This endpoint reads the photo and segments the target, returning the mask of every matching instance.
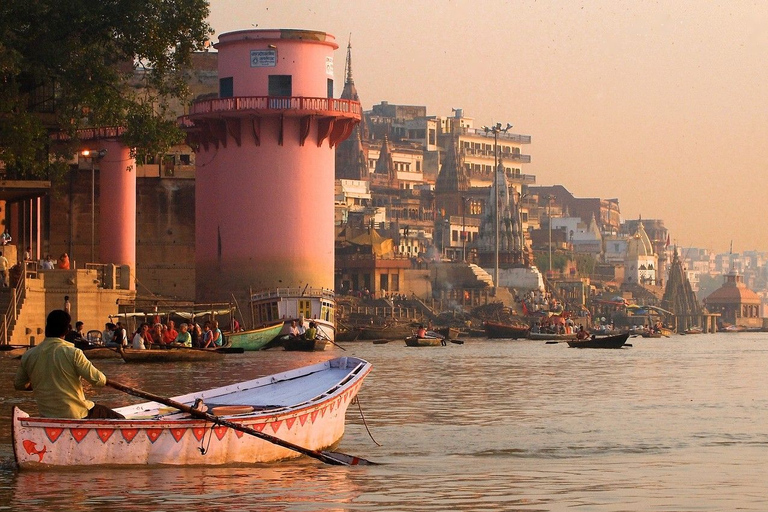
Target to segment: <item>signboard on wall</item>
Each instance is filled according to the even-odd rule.
[[[332,76],[333,76],[333,57],[326,57],[326,74]]]
[[[277,54],[276,49],[270,49],[266,50],[250,50],[250,67],[275,67],[277,62]]]

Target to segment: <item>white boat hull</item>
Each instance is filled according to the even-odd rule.
[[[296,457],[300,454],[243,432],[188,416],[153,402],[116,409],[126,416],[126,420],[85,420],[34,418],[15,407],[13,414],[13,444],[17,464],[24,469],[42,469],[59,466],[130,465],[213,465],[261,463]],[[346,410],[371,368],[371,364],[356,358],[338,358],[327,362],[222,388],[176,397],[175,401],[191,405],[197,397],[209,404],[236,405],[267,405],[272,402],[278,405],[262,411],[225,417],[232,421],[312,450],[323,450],[339,442],[344,432]],[[300,403],[293,405],[279,405],[289,395],[299,396]],[[307,387],[315,375],[321,381],[322,388]]]

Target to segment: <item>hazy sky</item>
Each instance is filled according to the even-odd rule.
[[[533,142],[522,151],[532,156],[532,162],[522,172],[536,175],[539,185],[562,184],[578,197],[619,197],[623,218],[661,218],[677,244],[727,251],[732,239],[735,253],[753,249],[768,251],[768,34],[768,2],[732,0],[715,2],[681,0],[658,2],[605,0],[583,1],[403,1],[399,0],[299,1],[211,0],[210,22],[216,33],[248,28],[299,28],[326,31],[336,36],[341,48],[335,54],[337,95],[342,87],[346,44],[351,33],[354,80],[365,110],[382,101],[427,106],[428,115],[451,115],[451,108],[460,108],[479,125],[512,122],[514,132],[533,136]]]

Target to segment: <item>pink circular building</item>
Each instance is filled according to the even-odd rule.
[[[347,137],[361,118],[360,103],[333,98],[333,53],[338,47],[333,36],[323,32],[300,30],[244,30],[221,35],[215,46],[218,50],[219,98],[196,101],[182,122],[187,129],[189,142],[196,150],[196,301],[230,300],[233,294],[243,298],[247,292],[282,287],[334,288],[334,146]]]

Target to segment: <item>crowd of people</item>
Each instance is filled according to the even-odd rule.
[[[176,347],[199,348],[215,348],[225,346],[224,337],[217,320],[205,321],[202,326],[198,322],[181,323],[177,331],[174,320],[169,320],[165,323],[157,322],[151,325],[145,322],[140,324],[136,330],[130,336],[121,322],[113,323],[107,322],[101,336],[103,345],[110,347],[132,348],[137,350],[171,348]]]

